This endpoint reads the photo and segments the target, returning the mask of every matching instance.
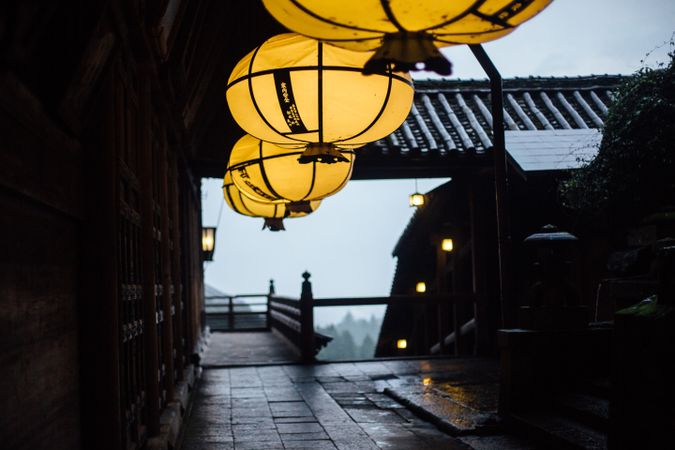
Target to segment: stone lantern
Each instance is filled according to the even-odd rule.
[[[527,296],[528,304],[519,308],[518,320],[520,328],[544,330],[585,328],[588,324],[588,308],[584,306],[579,306],[579,296],[576,286],[575,266],[578,252],[578,238],[570,233],[559,230],[555,225],[546,225],[539,231],[527,237],[524,241],[531,263],[531,271],[533,282],[529,287]]]

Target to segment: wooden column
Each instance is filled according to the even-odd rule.
[[[162,305],[164,320],[164,329],[162,346],[165,369],[167,396],[167,401],[171,401],[175,393],[174,361],[173,356],[173,342],[172,291],[173,286],[172,279],[172,263],[171,259],[169,227],[168,182],[168,151],[165,134],[163,129],[156,130],[161,135],[157,137],[160,147],[159,166],[155,169],[159,170],[161,217],[161,258],[163,279],[161,281],[163,286]]]
[[[152,176],[153,170],[151,132],[151,120],[150,87],[146,81],[141,84],[139,92],[141,137],[140,148],[141,215],[142,227],[141,254],[143,281],[145,351],[148,434],[154,436],[159,434],[160,401],[159,382],[160,377],[159,370],[157,323],[158,319],[155,292],[154,249],[154,227],[153,218],[154,214]]]
[[[86,221],[83,228],[81,246],[83,261],[80,271],[83,279],[80,307],[80,329],[82,401],[82,448],[95,448],[117,450],[121,448],[122,424],[120,389],[119,296],[116,258],[117,250],[118,167],[115,149],[115,138],[117,133],[115,117],[116,93],[113,77],[107,76],[104,82],[100,100],[102,106],[96,110],[95,118],[99,120],[101,133],[87,137],[85,184],[88,188],[85,195]]]
[[[171,238],[172,246],[172,267],[173,303],[175,306],[175,312],[173,318],[174,328],[175,332],[174,337],[174,347],[176,354],[177,370],[178,380],[183,380],[183,370],[186,364],[184,347],[185,333],[182,320],[183,308],[182,300],[184,287],[182,282],[181,269],[181,259],[182,255],[180,242],[182,229],[180,230],[181,223],[179,215],[180,207],[178,188],[178,171],[176,154],[172,153],[170,156],[170,182],[168,188],[169,196],[169,200],[172,204],[171,212],[172,228]]]

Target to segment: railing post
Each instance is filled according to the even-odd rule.
[[[234,329],[234,311],[233,296],[229,296],[228,299],[228,327],[229,331],[233,331]]]
[[[271,299],[275,292],[274,280],[270,278],[269,285],[269,289],[267,297],[266,314],[266,327],[269,331],[271,328]]]
[[[314,352],[315,348],[314,341],[313,299],[312,288],[311,283],[309,279],[311,275],[306,271],[302,274],[303,280],[300,301],[300,325],[301,329],[300,338],[301,340],[300,345],[302,361],[306,363],[314,361]]]

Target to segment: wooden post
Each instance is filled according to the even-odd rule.
[[[302,275],[304,279],[302,286],[300,301],[300,321],[301,331],[300,342],[301,358],[304,363],[309,363],[314,361],[314,353],[315,349],[314,340],[313,300],[312,288],[309,279],[311,274],[305,271]]]
[[[233,297],[229,295],[228,300],[228,330],[230,331],[234,330],[234,306]]]
[[[442,235],[438,235],[433,238],[433,244],[436,249],[436,293],[440,295],[448,294],[448,289],[446,281],[447,263],[447,258],[446,253],[441,247]],[[439,354],[447,354],[447,347],[444,342],[445,337],[450,333],[449,320],[449,312],[451,307],[449,298],[437,305],[437,322],[438,332]]]
[[[510,220],[508,209],[507,192],[508,188],[507,175],[507,162],[505,144],[502,77],[481,45],[468,45],[488,76],[491,84],[491,103],[492,115],[494,166],[498,254],[500,295],[501,305],[502,327],[507,328],[514,326],[515,309],[512,291],[511,242]]]
[[[271,326],[271,299],[275,292],[274,280],[270,279],[269,285],[269,289],[267,298],[266,311],[266,329],[270,330]]]

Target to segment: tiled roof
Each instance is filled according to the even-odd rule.
[[[416,93],[412,111],[402,126],[388,137],[370,145],[362,151],[366,156],[417,153],[439,156],[454,154],[481,155],[491,148],[492,119],[489,82],[485,80],[430,80],[415,82]],[[542,134],[536,133],[544,141],[563,136],[567,139],[578,134],[582,138],[594,133],[571,131],[595,129],[602,127],[614,90],[622,81],[622,76],[603,75],[599,76],[574,77],[520,78],[504,80],[504,96],[505,128],[507,132],[507,151],[511,142],[522,142],[517,133],[531,134],[535,132],[548,131]],[[566,130],[556,134],[554,130]]]

